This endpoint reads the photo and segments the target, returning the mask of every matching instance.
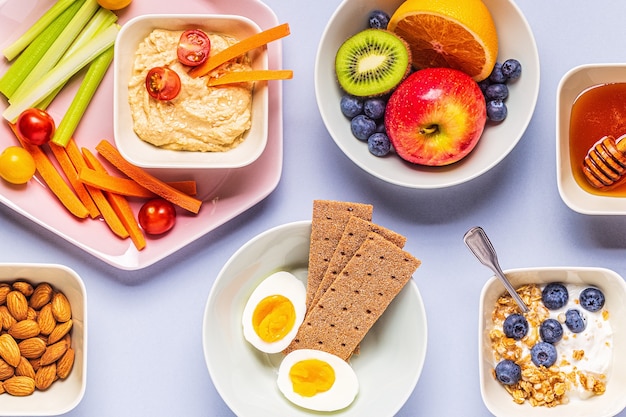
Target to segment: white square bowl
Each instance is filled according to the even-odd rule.
[[[129,94],[128,86],[131,75],[136,50],[140,42],[148,36],[153,29],[180,30],[199,28],[208,33],[223,33],[241,40],[261,31],[260,27],[250,19],[244,17],[231,15],[163,15],[149,14],[135,17],[123,25],[119,33],[115,44],[114,67],[114,129],[115,143],[119,151],[130,162],[143,168],[216,169],[239,168],[253,163],[264,151],[268,137],[268,90],[266,82],[256,82],[253,91],[251,128],[244,134],[244,141],[235,148],[225,152],[203,152],[181,151],[162,149],[141,140],[133,130],[133,121],[128,102]],[[249,53],[252,69],[268,69],[267,48],[258,48]]]
[[[87,368],[87,297],[84,283],[77,273],[65,266],[53,264],[0,264],[0,282],[12,282],[19,279],[27,281],[34,286],[45,281],[55,289],[63,293],[69,300],[72,310],[71,345],[75,352],[75,360],[70,375],[65,379],[56,381],[45,391],[36,390],[32,395],[24,397],[17,397],[6,394],[0,395],[0,416],[50,416],[64,414],[76,407],[83,398],[86,386]]]
[[[561,79],[557,88],[556,107],[556,163],[557,183],[560,196],[567,206],[578,213],[590,215],[626,215],[626,198],[612,196],[593,194],[583,189],[577,182],[571,168],[569,139],[570,133],[570,123],[572,106],[580,94],[591,87],[612,83],[626,83],[626,64],[591,64],[578,66],[567,72]],[[603,136],[600,132],[598,139]]]
[[[606,297],[605,307],[608,311],[613,332],[613,356],[605,394],[585,400],[573,400],[568,403],[549,408],[540,406],[534,407],[527,402],[523,404],[517,404],[498,381],[492,376],[493,358],[489,336],[491,325],[491,317],[496,300],[507,291],[495,276],[488,280],[482,289],[479,307],[479,325],[478,340],[480,387],[482,398],[489,411],[497,417],[609,417],[620,413],[626,406],[626,356],[621,354],[626,348],[626,284],[621,276],[611,270],[600,268],[576,267],[547,267],[545,268],[534,268],[512,269],[504,271],[514,288],[527,284],[543,284],[554,282],[594,286],[602,290]]]

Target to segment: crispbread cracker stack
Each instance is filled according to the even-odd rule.
[[[310,306],[336,247],[343,233],[345,226],[350,218],[354,216],[370,221],[372,218],[373,206],[368,204],[323,200],[314,200],[311,227],[311,236],[307,283],[307,308]]]
[[[367,220],[352,216],[348,221],[345,227],[341,238],[338,243],[320,283],[310,306],[314,306],[345,266],[365,240],[370,232],[374,232],[379,234],[399,247],[403,248],[406,241],[406,237],[386,228]]]
[[[397,295],[410,279],[412,275],[420,265],[420,261],[377,233],[371,232],[358,250],[306,318],[293,342],[283,353],[306,348],[321,350],[334,354],[345,360],[349,359],[355,348]]]

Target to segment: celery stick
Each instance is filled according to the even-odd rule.
[[[73,100],[57,128],[52,140],[56,144],[64,147],[68,143],[86,110],[90,102],[106,73],[113,59],[114,51],[114,47],[111,46],[92,61]]]
[[[29,29],[10,45],[6,47],[3,51],[4,56],[10,61],[14,59],[18,55],[60,15],[76,0],[58,0],[55,4],[42,15]]]
[[[80,48],[71,56],[63,60],[41,79],[33,85],[24,87],[24,93],[21,100],[10,103],[3,113],[3,117],[10,122],[15,122],[20,113],[30,107],[35,107],[53,91],[64,83],[104,51],[114,44],[120,25],[114,24],[96,35],[89,44],[85,45]]]
[[[80,0],[74,2],[67,8],[47,27],[29,45],[10,66],[3,76],[0,79],[0,92],[8,98],[11,98],[32,69],[41,59],[46,52],[58,37],[80,8],[84,0]]]
[[[82,45],[87,42],[100,31],[109,26],[117,21],[117,15],[109,10],[104,8],[100,7],[87,25],[65,53],[65,56],[69,56]]]
[[[85,2],[70,22],[44,55],[27,76],[23,83],[26,86],[34,84],[39,80],[57,64],[70,46],[95,13],[99,6],[96,0],[86,0]],[[20,101],[24,90],[19,88],[9,100],[10,104],[13,100]]]

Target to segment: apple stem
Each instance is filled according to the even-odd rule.
[[[434,133],[438,131],[439,129],[437,124],[431,124],[431,125],[424,127],[420,128],[420,134],[429,135]]]

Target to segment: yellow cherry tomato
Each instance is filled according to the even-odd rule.
[[[132,1],[133,0],[97,0],[98,4],[102,7],[106,9],[113,10],[119,10],[124,8],[128,6]]]
[[[13,184],[23,184],[29,181],[33,176],[35,174],[36,168],[34,160],[30,153],[23,148],[18,146],[9,146],[0,155],[0,177]]]

